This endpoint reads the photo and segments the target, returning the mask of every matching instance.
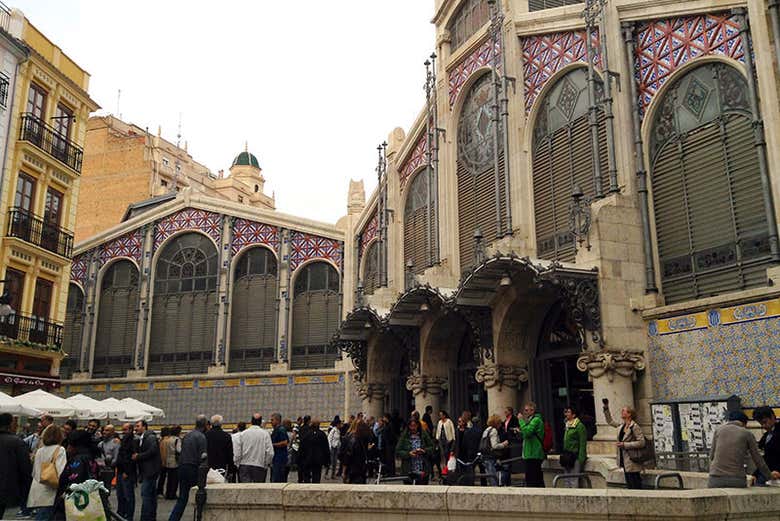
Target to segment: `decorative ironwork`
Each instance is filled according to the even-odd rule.
[[[572,319],[582,330],[590,332],[592,341],[600,346],[604,343],[601,334],[601,314],[599,296],[598,281],[596,277],[585,277],[559,272],[557,262],[553,264],[539,274],[540,281],[550,281],[560,297],[564,300],[566,309]]]
[[[491,107],[493,102],[491,75],[483,75],[471,88],[464,102],[458,127],[458,154],[459,158],[472,174],[477,174],[489,167],[494,160],[494,152],[497,145],[494,129],[495,122]],[[499,124],[499,141],[502,134]]]
[[[24,315],[19,313],[0,318],[0,336],[19,341],[48,346],[60,350],[62,345],[63,333],[63,326],[61,323],[53,322],[41,317]]]
[[[451,108],[457,99],[460,92],[467,81],[474,72],[483,67],[489,66],[492,62],[494,54],[500,54],[502,51],[500,45],[498,45],[491,39],[489,39],[466,58],[449,73],[449,104]]]
[[[481,364],[491,362],[495,362],[495,355],[493,342],[492,319],[492,311],[490,307],[474,306],[459,306],[453,302],[450,306],[452,310],[461,314],[466,320],[471,328],[474,340],[474,359],[476,363]]]
[[[419,328],[412,326],[388,326],[388,328],[401,343],[407,351],[410,370],[412,374],[417,373],[420,367],[420,355]]]
[[[30,142],[56,159],[65,164],[78,174],[82,171],[83,149],[77,146],[66,136],[58,132],[32,113],[23,113],[21,119],[20,140]]]
[[[591,249],[589,234],[591,223],[591,205],[592,201],[590,197],[586,197],[579,186],[576,184],[572,194],[572,199],[570,207],[570,226],[571,232],[580,248],[585,242],[587,251]]]
[[[49,222],[25,209],[14,207],[9,212],[8,237],[15,237],[67,258],[72,257],[73,241],[73,235],[54,223]]]
[[[367,341],[363,340],[338,340],[338,347],[343,352],[351,359],[356,370],[356,379],[362,382],[365,378],[367,368],[368,346]]]

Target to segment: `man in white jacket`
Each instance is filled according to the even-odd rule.
[[[267,471],[273,457],[274,452],[270,434],[262,426],[262,417],[259,413],[255,413],[251,421],[251,426],[244,431],[236,435],[233,440],[234,446],[234,461],[238,469],[239,483],[262,483],[266,481]]]

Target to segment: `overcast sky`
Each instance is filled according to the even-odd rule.
[[[376,147],[397,125],[407,130],[424,104],[424,61],[434,46],[433,0],[367,0],[203,1],[5,0],[7,5],[21,9],[32,22],[91,74],[90,95],[101,105],[103,113],[120,113],[123,119],[155,132],[160,124],[164,138],[175,143],[180,112],[183,140],[188,141],[190,155],[213,170],[228,169],[233,157],[243,149],[245,139],[262,166],[269,194],[274,191],[279,211],[334,223],[345,212],[349,178],[366,180],[367,197],[375,184]],[[121,88],[121,100],[117,110],[117,92]]]

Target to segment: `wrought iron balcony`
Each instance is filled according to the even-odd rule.
[[[60,350],[62,346],[63,326],[62,324],[51,322],[41,317],[32,316],[28,316],[17,313],[6,317],[0,317],[0,336],[1,336],[21,342],[28,342]]]
[[[42,120],[30,113],[23,113],[21,117],[21,127],[19,140],[27,141],[35,145],[39,148],[67,165],[77,173],[81,172],[83,156],[83,150],[65,136],[61,134]]]
[[[34,244],[64,257],[72,258],[73,240],[72,234],[56,225],[45,221],[41,218],[30,212],[21,208],[14,207],[9,212],[9,220],[7,236],[19,238],[27,242]]]
[[[0,72],[0,106],[7,107],[8,96],[9,90],[10,80],[8,76]]]

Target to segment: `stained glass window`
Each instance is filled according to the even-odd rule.
[[[492,74],[484,74],[471,88],[464,102],[458,127],[458,159],[473,173],[479,173],[493,165],[495,144],[494,129],[493,103],[494,99],[491,78]],[[499,124],[499,141],[502,135],[501,127]]]
[[[486,0],[464,0],[449,25],[449,29],[451,38],[451,50],[455,51],[482,27],[490,19],[489,7]]]

